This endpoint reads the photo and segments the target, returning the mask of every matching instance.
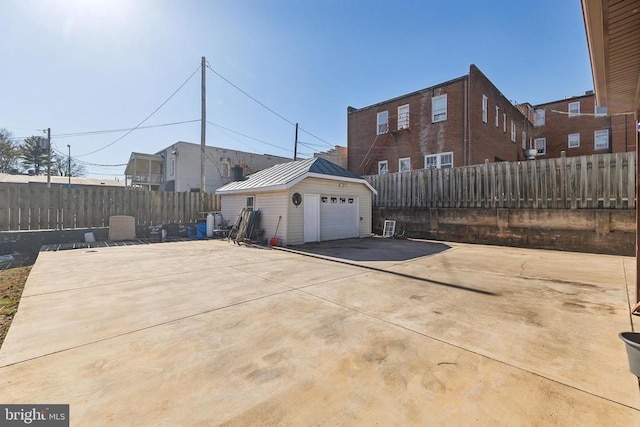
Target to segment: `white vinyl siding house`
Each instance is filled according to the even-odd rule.
[[[320,203],[322,204],[322,197],[328,197],[330,203],[330,197],[336,197],[340,203],[339,197],[349,198],[353,198],[357,206],[358,212],[357,223],[354,222],[354,235],[351,237],[370,237],[372,220],[371,209],[372,198],[370,190],[361,184],[351,183],[342,183],[345,185],[340,187],[338,182],[329,185],[325,179],[308,178],[291,188],[288,192],[288,199],[290,200],[294,193],[307,194],[318,194],[321,198]],[[288,203],[287,213],[288,217],[288,227],[286,244],[291,245],[303,244],[304,238],[304,218],[303,214],[304,208],[303,203],[296,208],[292,203]],[[322,218],[320,218],[321,222],[321,239],[323,235]]]
[[[246,181],[233,182],[218,189],[216,193],[221,195],[222,216],[229,224],[233,223],[241,209],[245,207],[247,196],[254,196],[254,210],[261,210],[260,228],[265,230],[265,238],[277,237],[286,245],[296,245],[311,241],[321,241],[348,238],[367,237],[371,236],[371,209],[372,195],[375,191],[366,180],[322,158],[313,158],[275,166],[250,176]],[[317,230],[313,238],[309,238],[308,230]],[[293,203],[296,192],[301,197],[296,197],[300,204]],[[307,225],[304,218],[308,213]]]

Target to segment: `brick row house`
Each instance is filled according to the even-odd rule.
[[[475,65],[471,65],[467,75],[418,91],[359,109],[348,107],[348,169],[360,175],[380,174],[432,167],[453,167],[477,164],[489,161],[514,161],[523,159],[522,149],[526,142],[531,127],[527,117],[504,96]]]
[[[532,106],[533,110],[532,148],[537,149],[537,158],[553,158],[560,157],[563,150],[568,157],[593,154],[635,151],[636,142],[635,129],[635,121],[632,114],[624,114],[608,115],[606,107],[597,106],[595,96],[592,91],[588,91],[583,95]]]
[[[632,115],[607,115],[606,109],[597,108],[592,91],[580,96],[533,106],[527,103],[514,105],[500,91],[473,63],[467,75],[424,89],[362,108],[348,107],[348,169],[360,175],[381,174],[433,167],[442,168],[472,165],[489,162],[526,160],[527,149],[536,149],[536,158],[560,157],[562,150],[569,156],[635,150],[635,121]]]

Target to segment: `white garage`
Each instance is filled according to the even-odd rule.
[[[358,226],[359,218],[359,214],[357,198],[346,195],[321,195],[320,200],[320,241],[359,237],[359,232]]]
[[[305,243],[359,237],[367,237],[371,235],[371,197],[376,191],[366,180],[349,171],[322,158],[312,158],[278,165],[251,175],[246,180],[230,183],[218,189],[215,193],[221,195],[222,212],[223,218],[233,220],[240,210],[247,207],[262,211],[260,228],[264,229],[266,238],[277,237],[287,245],[295,245]]]

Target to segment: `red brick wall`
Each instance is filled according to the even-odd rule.
[[[620,152],[635,151],[637,141],[636,138],[637,133],[636,128],[637,119],[634,114],[626,114],[620,115],[611,116],[611,132],[612,152]]]
[[[595,95],[584,95],[563,100],[535,106],[536,109],[545,108],[545,125],[534,129],[534,138],[546,137],[547,151],[546,156],[538,156],[542,158],[551,158],[560,157],[562,151],[566,151],[567,157],[614,152],[634,151],[635,147],[635,139],[633,134],[634,124],[632,115],[626,116],[594,116],[595,110]],[[595,150],[594,131],[609,129],[609,149]],[[568,148],[568,134],[580,133],[580,147],[574,148]],[[580,115],[571,117],[568,114],[569,103],[580,102]]]
[[[440,85],[368,107],[348,112],[348,169],[360,175],[377,174],[378,160],[388,160],[389,172],[397,172],[399,168],[399,158],[411,157],[411,169],[424,169],[424,155],[452,151],[454,155],[454,166],[463,165],[463,141],[464,127],[463,123],[464,85],[466,76]],[[432,97],[447,94],[447,120],[432,124]],[[409,129],[398,130],[398,107],[406,104],[410,106]],[[377,112],[388,111],[389,117],[389,133],[376,135]]]
[[[470,67],[470,82],[469,109],[471,134],[470,149],[470,164],[481,164],[486,160],[490,162],[499,161],[516,161],[522,159],[522,134],[523,126],[527,127],[527,139],[529,134],[528,127],[528,122],[520,110],[507,99],[473,63]],[[484,94],[488,99],[487,123],[483,122],[482,111],[482,100]],[[516,142],[511,142],[511,120],[516,126]],[[499,108],[499,118],[498,127],[495,126],[495,110],[496,104]],[[506,133],[504,130],[504,113],[507,113],[507,120]]]
[[[410,157],[412,169],[424,169],[424,155],[431,154],[454,152],[454,167],[482,163],[487,159],[491,161],[514,161],[522,158],[522,125],[528,125],[524,115],[506,99],[475,65],[471,65],[468,75],[442,84],[361,109],[348,109],[348,169],[360,175],[377,174],[379,160],[388,160],[389,172],[398,172],[400,158]],[[432,97],[447,93],[447,121],[432,123]],[[410,106],[410,129],[398,130],[397,108],[406,104]],[[377,112],[389,111],[389,133],[376,136]],[[488,96],[488,111],[487,124],[482,121],[482,95]],[[466,108],[471,134],[465,134],[465,99],[468,95]],[[511,119],[516,125],[516,143],[511,142]],[[495,126],[495,105],[499,106],[499,127]],[[503,115],[507,112],[507,131],[503,131]]]

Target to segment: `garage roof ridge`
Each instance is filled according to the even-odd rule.
[[[321,176],[332,179],[355,181],[360,181],[370,187],[367,181],[360,176],[325,159],[321,158],[311,158],[308,159],[284,163],[276,165],[253,174],[243,181],[237,181],[229,183],[216,190],[216,194],[227,194],[252,190],[264,191],[288,188],[303,179],[310,176],[317,177]]]

